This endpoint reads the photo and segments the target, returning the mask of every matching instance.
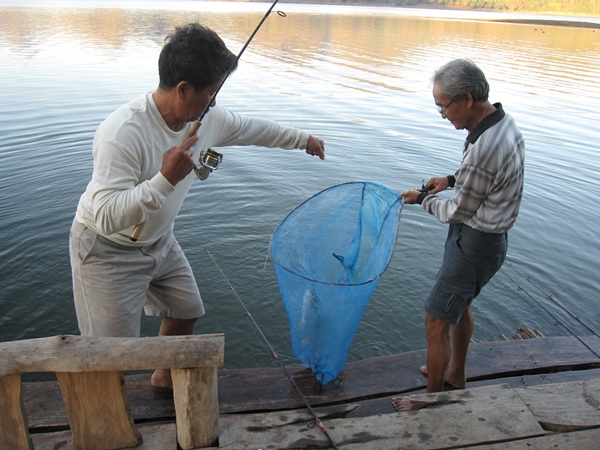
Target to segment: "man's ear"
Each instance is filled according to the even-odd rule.
[[[467,108],[471,108],[473,105],[474,101],[472,96],[470,92],[466,92],[468,93],[464,94],[464,98],[466,102],[466,106]]]
[[[177,93],[177,96],[180,101],[184,101],[186,96],[189,92],[191,88],[191,85],[186,81],[180,81],[176,86],[175,88]]]

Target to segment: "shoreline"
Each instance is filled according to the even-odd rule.
[[[580,21],[556,20],[530,19],[492,19],[487,21],[518,24],[534,25],[557,26],[572,27],[581,28],[600,29],[600,23],[586,22]],[[476,20],[487,20],[485,19],[473,19]]]
[[[349,3],[337,0],[312,1],[308,0],[280,0],[279,4],[292,4],[314,6],[329,6],[377,8],[386,8],[402,10],[420,10],[465,12],[471,14],[475,13],[490,14],[504,14],[546,16],[556,16],[556,19],[548,18],[542,19],[531,17],[533,18],[473,18],[465,17],[460,20],[484,21],[530,25],[559,26],[583,28],[600,29],[600,16],[581,14],[568,14],[555,12],[533,11],[504,11],[489,9],[464,9],[438,5],[426,5],[398,6],[390,4],[377,2],[365,4],[361,3]],[[247,0],[251,3],[268,3],[268,0]]]

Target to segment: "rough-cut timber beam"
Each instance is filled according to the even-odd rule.
[[[0,343],[0,377],[33,372],[74,372],[143,370],[161,368],[219,367],[224,365],[224,334],[214,334],[213,335],[167,336],[140,338],[124,338],[90,337],[64,335],[45,338]]]

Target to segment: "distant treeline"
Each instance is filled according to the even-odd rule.
[[[463,9],[481,9],[514,12],[528,12],[572,14],[600,15],[600,0],[331,0],[300,0],[300,2],[309,3],[329,3],[386,5],[412,7],[437,7]],[[294,0],[283,0],[288,2]]]

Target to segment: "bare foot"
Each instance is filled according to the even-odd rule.
[[[168,390],[173,390],[173,385],[170,370],[168,369],[156,369],[151,378],[151,383],[153,388],[156,388]]]
[[[415,411],[421,409],[432,406],[449,404],[454,403],[461,403],[461,401],[455,400],[445,399],[429,401],[415,400],[410,397],[406,396],[401,396],[392,398],[392,405],[396,411],[401,412]]]
[[[400,397],[396,397],[392,398],[392,405],[396,411],[401,412],[405,412],[413,410],[413,404],[416,402],[408,396],[402,396]]]
[[[466,385],[466,381],[462,382],[451,382],[447,380],[451,377],[446,376],[444,382],[444,390],[447,391],[451,390],[464,389]],[[426,378],[428,374],[426,365],[422,365],[420,368],[420,371]]]

